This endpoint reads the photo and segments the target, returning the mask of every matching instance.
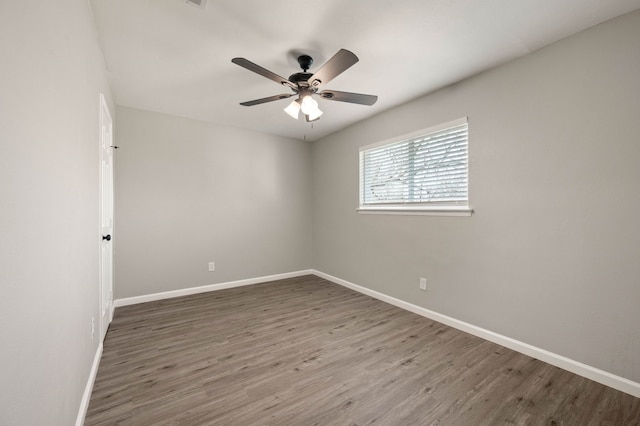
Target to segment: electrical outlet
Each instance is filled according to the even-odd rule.
[[[420,278],[419,283],[419,285],[420,289],[426,291],[427,289],[427,279],[425,278]]]
[[[92,318],[91,321],[91,335],[92,341],[95,337],[95,318]]]
[[[215,271],[215,262],[209,262],[208,264],[208,268],[209,272]]]

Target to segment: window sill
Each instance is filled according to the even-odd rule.
[[[378,206],[374,207],[361,207],[357,209],[358,214],[376,214],[399,215],[416,215],[439,216],[471,216],[473,212],[473,209],[467,206],[397,206],[389,207]]]

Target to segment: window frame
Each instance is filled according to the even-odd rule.
[[[469,140],[467,132],[467,167],[466,171],[467,177],[467,197],[466,201],[454,202],[419,202],[367,204],[363,203],[364,199],[363,190],[364,190],[363,159],[365,151],[414,139],[436,133],[446,129],[466,124],[468,125],[468,117],[458,119],[425,128],[414,132],[360,147],[359,150],[359,163],[358,167],[359,175],[359,206],[356,211],[361,214],[381,214],[414,215],[453,216],[471,216],[473,210],[470,206],[469,183]]]

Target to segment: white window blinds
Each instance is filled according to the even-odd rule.
[[[363,148],[360,153],[360,203],[362,207],[373,206],[419,204],[426,205],[447,205],[468,204],[468,126],[466,118],[445,125],[433,131],[427,131],[422,135],[368,148]]]

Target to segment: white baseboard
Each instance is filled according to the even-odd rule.
[[[124,306],[141,303],[195,294],[225,289],[268,282],[283,279],[290,278],[314,274],[313,270],[302,270],[293,272],[279,274],[259,277],[228,282],[188,288],[163,292],[114,300],[114,307]]]
[[[630,380],[554,353],[485,329],[436,312],[350,282],[313,269],[313,274],[335,283],[401,308],[460,330],[524,354],[610,387],[640,398],[640,384]]]
[[[75,425],[78,426],[82,426],[84,422],[87,412],[90,400],[100,361],[103,350],[103,344],[104,343],[100,342],[96,351],[93,362],[81,402]]]

